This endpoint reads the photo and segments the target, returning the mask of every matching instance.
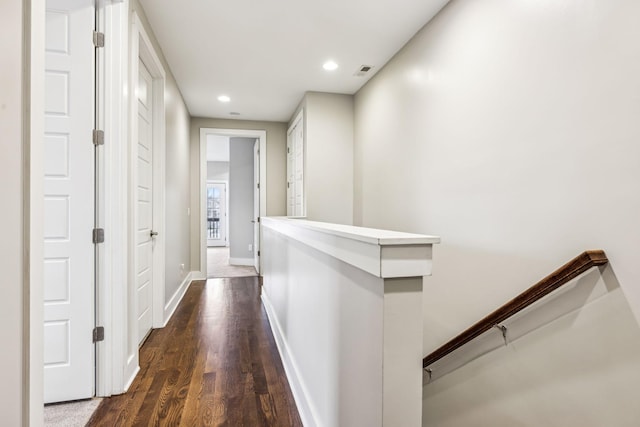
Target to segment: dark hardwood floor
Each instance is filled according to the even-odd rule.
[[[193,282],[168,325],[152,332],[140,351],[140,372],[126,394],[104,399],[89,422],[89,426],[302,426],[265,313],[260,301],[258,277],[246,277]]]

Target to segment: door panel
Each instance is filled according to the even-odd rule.
[[[152,77],[142,61],[139,61],[139,77],[136,91],[138,102],[137,184],[136,252],[137,258],[136,278],[138,337],[138,344],[142,343],[152,328],[152,265],[153,239],[151,235],[153,223],[152,196],[152,175],[153,171],[152,154]]]
[[[306,214],[304,207],[304,140],[303,121],[300,119],[288,133],[287,145],[287,216],[305,216]]]
[[[92,231],[94,224],[94,149],[91,139],[94,120],[94,49],[92,40],[95,18],[93,0],[46,0],[45,77],[44,199],[44,403],[90,398],[94,395],[94,345],[92,341],[92,330],[94,326],[94,246],[92,242]]]

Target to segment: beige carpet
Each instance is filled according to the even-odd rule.
[[[256,269],[252,266],[233,266],[229,264],[229,247],[209,247],[207,250],[207,278],[241,277],[256,276]]]
[[[99,405],[102,399],[98,398],[92,399],[54,404],[45,405],[44,410],[44,425],[47,427],[84,427],[87,423]]]

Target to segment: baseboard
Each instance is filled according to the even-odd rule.
[[[192,271],[190,274],[192,275],[191,279],[192,281],[197,280],[206,280],[207,278],[205,274],[199,271]]]
[[[140,370],[140,368],[141,367],[137,366],[136,367],[129,379],[127,380],[125,384],[124,389],[121,393],[115,393],[113,394],[117,394],[126,393],[127,392],[129,388],[132,384]]]
[[[230,266],[231,265],[246,266],[254,266],[254,258],[231,258],[230,256],[229,261]]]
[[[262,292],[261,296],[267,315],[272,332],[282,361],[286,376],[288,380],[302,423],[306,427],[315,427],[319,425],[318,418],[315,414],[309,395],[303,382],[289,348],[274,310],[265,292]]]
[[[194,272],[188,273],[183,281],[175,292],[171,298],[166,304],[164,308],[164,321],[163,328],[167,324],[184,295],[193,279]]]

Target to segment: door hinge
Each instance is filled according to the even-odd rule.
[[[257,187],[259,190],[260,186],[260,183],[257,183]]]
[[[95,129],[94,128],[92,137],[93,141],[93,144],[96,146],[104,145],[104,131],[102,130]]]
[[[104,341],[104,327],[100,326],[93,328],[93,343]]]
[[[258,217],[257,220],[258,223],[260,223],[260,217]]]
[[[104,241],[104,229],[102,228],[94,228],[93,230],[92,239],[94,244],[101,243],[105,242]]]
[[[258,250],[257,253],[258,256],[260,256],[260,250]]]
[[[287,147],[287,153],[290,154],[290,149],[291,148]]]
[[[105,43],[105,37],[104,33],[96,31],[94,31],[93,34],[93,43],[96,48],[100,48],[104,47]]]
[[[290,188],[290,182],[287,182],[287,188]]]
[[[105,43],[105,34],[101,32],[95,31],[93,33],[93,43],[96,48],[100,48],[104,47]]]

